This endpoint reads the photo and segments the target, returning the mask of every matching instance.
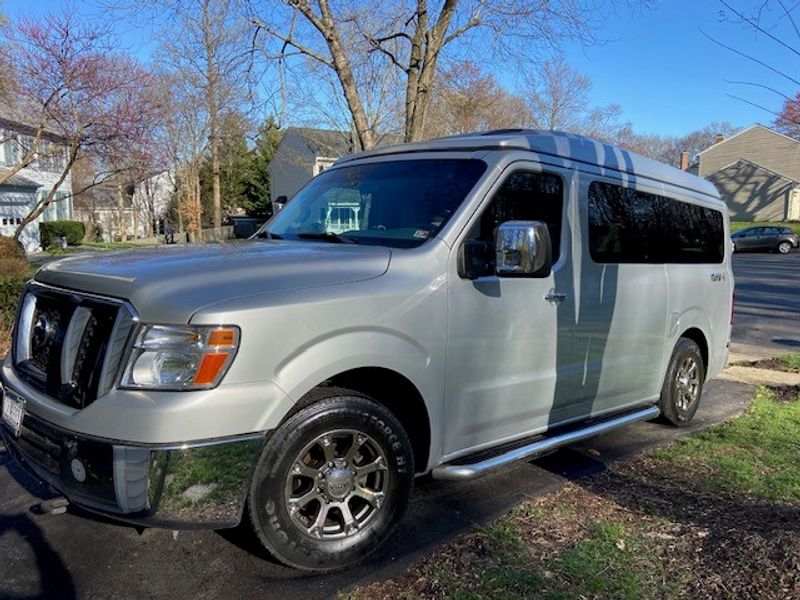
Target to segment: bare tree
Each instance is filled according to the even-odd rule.
[[[213,227],[220,228],[222,221],[222,203],[220,187],[220,117],[223,112],[237,103],[241,97],[248,57],[245,24],[240,20],[234,4],[225,0],[159,0],[158,4],[172,13],[180,26],[180,34],[164,42],[165,56],[184,81],[185,85],[193,89],[205,102],[205,114],[208,121],[208,146],[211,158],[212,181]]]
[[[589,77],[576,71],[561,56],[544,62],[537,71],[525,74],[525,94],[534,127],[543,129],[572,131],[600,139],[613,139],[623,125],[619,123],[621,109],[618,105],[596,106],[591,104],[591,95],[592,83]]]
[[[18,240],[26,226],[40,216],[53,201],[80,155],[92,155],[107,165],[116,148],[138,144],[145,131],[144,125],[148,120],[144,115],[153,108],[141,93],[149,87],[149,74],[132,59],[115,53],[112,38],[102,27],[77,22],[73,14],[66,11],[40,19],[23,18],[16,21],[6,32],[6,60],[12,74],[11,94],[16,102],[34,115],[37,122],[34,135],[34,160],[42,160],[40,141],[45,133],[58,142],[49,152],[60,154],[59,175],[49,191],[36,201],[16,229],[14,236]],[[27,155],[10,170],[18,172],[21,164],[30,164]],[[111,165],[104,175],[113,175],[116,169]]]
[[[497,83],[493,75],[484,73],[476,63],[469,61],[456,61],[444,70],[434,90],[434,100],[429,112],[423,137],[433,137],[466,133],[476,131],[529,126],[532,118],[525,104],[525,98],[510,93]]]
[[[252,20],[258,29],[267,33],[272,44],[271,55],[279,55],[281,60],[299,54],[333,71],[337,79],[360,146],[368,149],[375,144],[375,131],[371,128],[364,106],[364,89],[354,73],[354,52],[362,52],[365,41],[371,50],[383,56],[388,68],[398,69],[404,80],[404,134],[407,141],[420,140],[423,136],[444,51],[471,43],[476,51],[488,56],[520,56],[519,48],[524,48],[524,56],[536,57],[568,40],[596,43],[595,26],[603,14],[602,4],[593,0],[508,0],[502,3],[483,0],[442,0],[438,2],[402,0],[365,4],[353,0],[334,3],[330,0],[285,0],[280,4],[251,0]]]
[[[194,234],[201,228],[202,206],[200,187],[200,176],[201,164],[208,145],[208,132],[209,120],[206,115],[204,101],[194,93],[193,87],[175,73],[162,76],[162,84],[172,100],[160,140],[169,159],[177,203],[178,231]]]

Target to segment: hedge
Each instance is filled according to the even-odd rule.
[[[85,236],[85,227],[83,223],[79,221],[65,221],[58,221],[44,222],[40,223],[40,233],[41,245],[45,249],[53,245],[59,245],[61,236],[65,236],[69,245],[79,245]]]
[[[29,277],[0,277],[0,357],[3,355],[10,342],[9,336],[17,308],[18,302]]]

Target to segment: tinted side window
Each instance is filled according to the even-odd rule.
[[[554,263],[560,255],[560,242],[562,223],[563,201],[563,184],[561,178],[553,174],[518,171],[510,175],[495,194],[490,205],[481,216],[475,238],[493,244],[498,226],[506,221],[517,220],[532,220],[546,223],[551,237]]]
[[[666,219],[663,223],[664,253],[665,263],[722,263],[724,256],[724,229],[722,213],[712,209],[667,198],[663,198],[665,205],[665,215]]]
[[[659,249],[658,238],[659,207],[656,202],[657,196],[638,192],[632,189],[606,183],[594,182],[589,187],[589,225],[590,253],[593,260],[599,263],[641,263],[656,262]]]
[[[721,263],[724,256],[724,232],[722,215],[719,211],[636,190],[602,182],[593,182],[589,189],[589,248],[592,259],[599,263]]]

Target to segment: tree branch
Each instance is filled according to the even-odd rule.
[[[317,53],[293,39],[292,37],[284,36],[274,30],[259,19],[253,17],[252,21],[253,25],[259,29],[262,29],[270,35],[284,42],[285,45],[289,45],[295,48],[303,54],[333,69],[334,67],[333,63],[328,59]]]
[[[701,29],[700,30],[701,34],[708,39],[721,47],[726,49],[763,67],[800,86],[800,80],[796,79],[763,61],[745,53],[719,41],[707,34]]]
[[[741,20],[750,25],[758,31],[791,52],[800,57],[800,51],[785,42],[762,27],[759,22],[753,20],[734,8],[725,0],[720,0],[720,3],[734,14]]]

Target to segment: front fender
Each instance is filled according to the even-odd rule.
[[[414,383],[424,400],[429,414],[433,418],[436,407],[432,405],[442,398],[444,377],[441,366],[434,361],[432,352],[416,341],[396,331],[378,328],[364,328],[337,331],[309,341],[288,356],[276,366],[273,383],[286,394],[278,402],[264,405],[258,418],[257,430],[268,430],[276,428],[298,401],[315,387],[335,376],[354,369],[374,367],[386,369],[397,373]]]

